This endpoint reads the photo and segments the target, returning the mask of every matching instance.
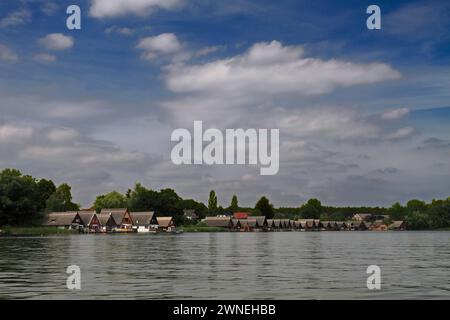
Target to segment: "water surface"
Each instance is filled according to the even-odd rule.
[[[369,299],[450,299],[450,232],[273,232],[269,233],[188,233],[177,235],[132,234],[128,235],[83,235],[36,237],[0,237],[0,298],[47,299],[220,299]],[[370,265],[378,265],[382,270],[382,290],[371,291],[366,288],[366,268]],[[66,286],[66,268],[70,265],[78,265],[81,269],[81,290],[68,290]]]

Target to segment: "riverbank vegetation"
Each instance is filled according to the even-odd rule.
[[[40,236],[59,235],[63,235],[74,234],[78,233],[77,231],[68,229],[49,227],[34,226],[28,227],[16,227],[6,226],[1,229],[0,235],[5,236]]]
[[[233,195],[229,205],[224,207],[218,203],[216,191],[211,190],[207,204],[191,199],[183,199],[172,189],[168,188],[157,191],[148,188],[137,182],[134,187],[123,194],[117,191],[113,191],[97,196],[92,206],[98,213],[103,208],[126,208],[135,212],[152,210],[158,215],[170,216],[174,217],[178,225],[187,232],[218,231],[186,219],[183,214],[184,210],[194,210],[197,217],[201,219],[207,216],[228,215],[237,211],[244,211],[254,215],[262,215],[269,219],[319,219],[325,221],[347,221],[356,213],[371,213],[375,219],[380,216],[388,216],[390,220],[405,220],[409,229],[415,230],[438,229],[450,228],[450,198],[442,200],[433,200],[429,203],[419,200],[413,199],[404,204],[396,203],[387,208],[381,207],[337,207],[324,205],[317,199],[311,199],[297,207],[286,207],[274,208],[267,197],[263,196],[256,203],[254,207],[239,207],[238,195]],[[15,169],[6,169],[0,172],[0,229],[7,230],[6,226],[39,226],[45,212],[62,211],[74,211],[79,210],[80,206],[72,201],[71,187],[66,183],[56,186],[52,180],[40,179],[22,173]],[[37,233],[46,231],[41,228]],[[13,232],[20,233],[20,228]]]

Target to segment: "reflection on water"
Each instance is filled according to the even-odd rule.
[[[184,299],[347,299],[355,298],[371,299],[450,299],[450,232],[313,232],[309,233],[287,232],[283,233],[195,233],[176,235],[81,235],[50,237],[12,238],[0,237],[0,298],[54,299],[90,299],[94,298],[125,299],[179,298]],[[378,291],[369,291],[366,286],[366,267],[373,264],[380,266],[382,273],[382,289]],[[66,287],[66,267],[73,264],[81,266],[81,290],[70,291]]]

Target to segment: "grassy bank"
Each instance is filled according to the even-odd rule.
[[[61,229],[53,227],[39,227],[4,227],[0,228],[1,231],[0,236],[39,236],[56,235],[60,235],[75,234],[79,232],[74,230]]]
[[[182,226],[178,228],[180,231],[187,232],[222,232],[227,231],[223,228],[217,227],[199,226],[193,225],[188,225],[186,226]]]

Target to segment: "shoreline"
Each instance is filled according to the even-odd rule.
[[[83,233],[76,230],[63,229],[52,227],[46,227],[34,226],[32,227],[6,227],[0,228],[0,237],[28,236],[32,237],[33,236],[78,235],[95,234],[97,233]],[[183,226],[178,229],[183,233],[242,233],[238,231],[229,231],[222,228],[214,227],[205,227]],[[396,231],[394,230],[380,231],[371,231],[367,230],[361,231],[334,231],[339,233],[353,232],[388,233],[396,232],[435,231],[450,231],[450,228],[441,228],[437,229],[411,230]],[[334,232],[332,231],[267,231],[270,232],[299,232],[303,233],[330,232]],[[109,233],[112,234],[123,234],[118,232],[116,233]],[[133,234],[131,233],[122,233],[125,234]],[[243,232],[246,233],[253,233],[251,232]],[[259,231],[254,233],[260,233]]]

